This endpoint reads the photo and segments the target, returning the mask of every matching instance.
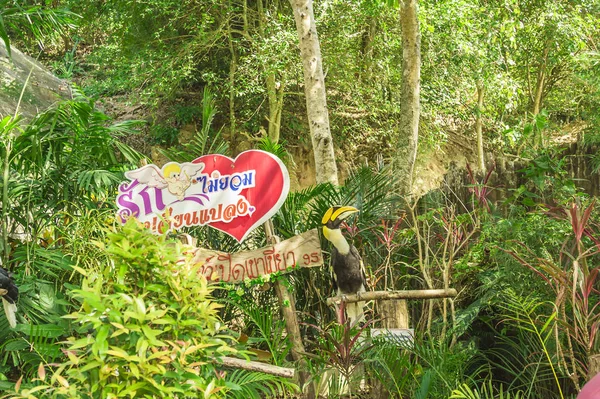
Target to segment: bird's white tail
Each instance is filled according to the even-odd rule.
[[[346,303],[346,313],[347,317],[350,321],[350,325],[356,325],[365,319],[364,310],[365,302],[357,302],[355,303]]]
[[[2,298],[3,305],[5,314],[10,326],[15,329],[16,323],[16,315],[17,309],[16,304],[8,302],[6,299]]]

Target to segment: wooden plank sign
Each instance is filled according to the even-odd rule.
[[[201,273],[210,281],[214,281],[230,283],[240,283],[247,279],[253,279],[276,272],[286,272],[299,267],[312,267],[324,265],[317,229],[314,229],[267,247],[251,251],[240,252],[232,254],[223,252],[199,248],[194,251],[193,264],[202,263]]]

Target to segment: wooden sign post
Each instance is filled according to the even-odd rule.
[[[241,242],[257,227],[264,224],[269,247],[232,254],[224,252],[199,248],[195,250],[193,262],[201,265],[201,272],[210,282],[239,283],[277,272],[287,272],[299,267],[312,267],[324,265],[317,229],[315,229],[281,242],[274,233],[273,225],[270,219],[284,203],[290,188],[289,174],[283,162],[272,154],[258,150],[250,150],[241,153],[234,159],[218,154],[204,155],[190,162],[169,162],[160,168],[155,165],[145,165],[138,169],[124,173],[128,180],[120,185],[116,201],[120,220],[124,223],[132,216],[152,231],[158,234],[184,227],[208,225],[225,233]],[[306,364],[303,356],[304,350],[296,314],[294,297],[278,279],[275,287],[292,348],[292,356],[302,365]],[[307,381],[305,373],[300,373],[301,385]],[[314,398],[314,391],[309,390],[305,397]]]
[[[292,356],[295,361],[299,362],[301,368],[305,368],[306,364],[306,360],[302,354],[306,352],[302,342],[301,334],[296,313],[295,298],[288,290],[286,286],[279,279],[275,283],[275,288],[279,303],[285,323],[287,333],[292,346],[291,350]],[[305,384],[309,379],[307,372],[303,371],[299,373],[301,388],[307,386],[307,391],[302,393],[306,399],[312,399],[316,397],[316,393],[312,384]],[[279,243],[279,238],[274,233],[274,227],[272,221],[268,220],[264,225],[267,239],[273,246]],[[323,264],[321,252],[317,234],[317,246],[312,248],[318,248],[318,252],[321,260],[321,265]],[[317,230],[310,230],[316,232]]]
[[[259,278],[265,275],[277,272],[284,273],[289,272],[299,267],[314,267],[323,265],[323,257],[321,252],[317,230],[313,229],[284,241],[274,240],[272,233],[267,233],[267,239],[271,245],[256,250],[234,253],[230,253],[200,248],[196,248],[193,260],[194,264],[201,264],[201,272],[209,281],[229,283],[241,283],[246,280]],[[269,225],[268,221],[265,226]]]
[[[268,220],[264,225],[268,247],[250,251],[239,252],[233,254],[201,248],[196,248],[192,262],[202,264],[201,272],[209,281],[229,283],[242,283],[248,279],[255,279],[268,274],[277,272],[284,273],[292,271],[299,267],[315,267],[324,265],[318,233],[316,229],[311,230],[286,240],[282,241],[275,235],[272,221]],[[293,359],[300,364],[300,368],[305,369],[306,361],[304,357],[305,349],[303,345],[299,324],[296,314],[295,299],[281,280],[276,279],[274,286],[285,323],[286,330],[291,344],[291,352]],[[314,387],[309,383],[303,397],[310,399],[315,397]],[[299,376],[301,387],[310,379],[306,372],[300,372]]]

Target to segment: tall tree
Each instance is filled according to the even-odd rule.
[[[421,63],[420,38],[418,15],[418,5],[417,0],[400,0],[400,17],[402,32],[402,71],[401,94],[401,103],[399,133],[395,166],[399,182],[400,194],[408,194],[412,187],[412,178],[417,151],[420,111],[420,67]]]
[[[315,161],[317,183],[331,182],[334,186],[338,184],[337,170],[331,133],[326,98],[326,94],[320,46],[314,15],[312,0],[289,0],[293,9],[299,40],[300,53],[303,65],[307,111]]]
[[[280,67],[277,62],[268,62],[263,65],[265,78],[265,82],[268,102],[268,127],[267,134],[270,140],[276,143],[280,140],[281,118],[283,108],[284,92],[284,88],[285,82],[280,71],[285,71],[285,69]],[[265,41],[269,39],[267,32],[267,14],[263,5],[263,0],[257,0],[258,24],[258,32],[262,40]],[[273,15],[280,15],[278,3],[274,2],[272,11]],[[262,48],[267,47],[263,45],[257,49],[262,53]]]
[[[478,80],[476,85],[477,91],[476,121],[475,130],[476,130],[477,146],[477,152],[478,164],[479,168],[482,173],[485,171],[485,158],[484,143],[482,127],[483,127],[482,117],[482,113],[484,102],[484,96],[485,88],[482,80]]]

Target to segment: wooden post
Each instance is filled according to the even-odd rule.
[[[225,356],[218,359],[221,364],[228,367],[238,368],[250,371],[255,371],[277,376],[288,378],[294,378],[295,374],[295,369],[291,368],[286,368],[255,361],[250,361],[243,359],[228,357]]]
[[[314,399],[316,396],[313,384],[305,384],[309,379],[308,373],[302,369],[306,368],[306,361],[303,354],[305,351],[302,341],[298,320],[296,314],[295,299],[281,280],[277,280],[274,284],[281,310],[284,318],[287,334],[291,343],[291,351],[293,359],[299,363],[301,371],[299,373],[299,380],[303,394],[305,399]],[[271,244],[275,244],[281,240],[274,233],[274,227],[270,218],[264,225],[267,242]],[[305,391],[304,390],[304,385],[307,385]]]
[[[377,306],[382,322],[382,330],[386,330],[409,329],[409,318],[408,314],[407,301],[403,299],[398,299],[388,300],[384,299],[377,301]],[[391,397],[389,391],[380,380],[375,379],[375,380],[371,382],[372,386],[371,398],[376,399],[387,399]],[[375,334],[373,330],[372,328],[372,333]]]
[[[386,300],[378,301],[378,307],[381,319],[382,319],[382,327],[388,329],[409,329],[409,318],[407,304],[406,300],[401,299],[399,300]]]
[[[437,289],[415,290],[383,291],[370,291],[355,293],[357,294],[344,295],[328,298],[326,303],[330,306],[341,303],[341,302],[350,303],[375,300],[392,299],[423,299],[444,298],[457,297],[457,292],[454,288],[448,289]]]
[[[588,380],[591,380],[596,374],[600,373],[600,354],[595,354],[597,355],[592,355],[589,357],[588,372]]]

